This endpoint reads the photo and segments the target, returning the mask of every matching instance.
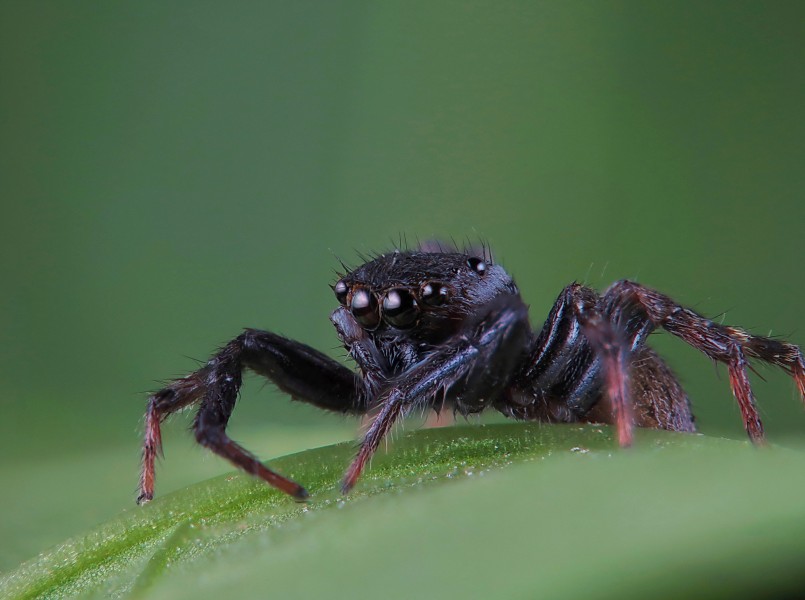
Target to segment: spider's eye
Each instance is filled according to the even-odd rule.
[[[386,321],[391,325],[398,328],[404,328],[412,326],[417,318],[418,308],[415,300],[412,294],[406,289],[392,289],[386,295],[383,300],[383,314]]]
[[[420,296],[422,303],[431,306],[439,306],[445,303],[448,295],[448,290],[446,286],[436,282],[428,282],[423,285],[420,291]]]
[[[379,315],[378,304],[375,296],[362,288],[355,291],[352,296],[351,303],[351,311],[353,315],[360,324],[369,329],[375,328],[379,322]]]
[[[467,263],[470,268],[480,275],[484,275],[486,271],[487,267],[486,263],[482,260],[476,257],[472,257],[467,260]]]
[[[341,305],[346,305],[347,296],[349,289],[347,285],[343,280],[339,280],[333,288],[336,297],[338,301]]]

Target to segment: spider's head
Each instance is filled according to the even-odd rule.
[[[333,289],[339,302],[362,328],[379,336],[389,335],[422,338],[441,338],[457,330],[458,326],[500,294],[518,294],[514,282],[501,266],[492,264],[491,259],[460,252],[396,251],[381,255],[348,273],[336,282]]]

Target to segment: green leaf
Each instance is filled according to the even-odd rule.
[[[71,540],[26,563],[0,580],[0,594],[3,598],[76,596],[166,598],[335,596],[401,598],[422,597],[636,597],[690,594],[711,596],[748,595],[796,589],[799,565],[805,557],[804,454],[777,448],[757,450],[746,443],[692,435],[640,430],[634,449],[617,450],[609,428],[594,426],[544,426],[529,424],[501,425],[424,430],[399,437],[387,454],[381,452],[354,492],[344,499],[337,492],[339,480],[354,452],[354,444],[339,444],[273,460],[271,466],[305,484],[314,496],[310,503],[299,504],[252,478],[238,474],[218,477],[130,510],[94,531]]]

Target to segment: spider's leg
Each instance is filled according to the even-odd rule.
[[[688,432],[695,429],[685,393],[671,372],[658,356],[642,343],[654,327],[643,315],[636,318],[628,311],[611,312],[596,291],[578,284],[571,284],[560,293],[543,327],[533,343],[528,357],[515,385],[513,398],[520,401],[502,406],[500,410],[509,416],[524,419],[560,422],[610,422],[615,423],[621,445],[630,445],[633,424]]]
[[[198,442],[228,460],[241,469],[264,480],[269,484],[285,492],[299,500],[303,500],[309,496],[303,487],[265,467],[258,459],[229,438],[226,434],[225,429],[236,401],[241,383],[241,362],[244,353],[243,344],[237,340],[229,345],[211,361],[213,364],[206,382],[206,389],[201,406],[194,421],[195,436]]]
[[[627,447],[632,444],[633,417],[631,387],[629,374],[632,344],[627,342],[623,330],[616,326],[601,313],[595,305],[580,302],[575,305],[576,314],[585,337],[600,361],[605,391],[616,428],[620,446]]]
[[[299,499],[304,498],[307,493],[302,487],[265,467],[254,457],[226,436],[225,429],[238,396],[243,369],[249,369],[267,378],[295,399],[329,410],[359,414],[366,411],[366,393],[361,379],[348,368],[310,347],[269,332],[249,329],[227,344],[199,370],[170,384],[150,397],[146,417],[143,463],[138,504],[153,499],[155,459],[160,449],[160,423],[170,413],[200,401],[201,405],[194,422],[195,437],[200,443],[244,470]]]
[[[741,329],[716,323],[679,304],[659,292],[630,281],[620,281],[609,288],[602,301],[604,312],[613,315],[621,310],[628,314],[630,322],[641,317],[652,327],[661,327],[702,352],[712,359],[727,364],[733,393],[739,405],[746,431],[753,442],[762,443],[764,439],[764,431],[747,374],[748,358],[754,358],[780,367],[793,377],[805,402],[805,359],[800,348],[795,345],[759,336],[753,336]]]
[[[206,376],[206,367],[186,377],[174,381],[166,387],[154,393],[149,399],[145,419],[145,429],[142,460],[142,466],[137,503],[140,504],[153,499],[155,463],[156,456],[161,454],[162,448],[160,423],[169,415],[197,402],[204,392],[204,386],[203,382]]]
[[[455,336],[454,343],[446,344],[438,351],[399,376],[383,392],[380,399],[381,408],[362,440],[359,451],[345,474],[342,484],[342,493],[347,493],[354,486],[367,463],[398,418],[414,407],[429,403],[437,394],[449,396],[451,388],[461,388],[462,401],[486,402],[489,390],[501,388],[498,378],[509,379],[524,350],[528,330],[527,309],[517,297],[505,297],[495,301],[481,313],[485,316]]]
[[[579,284],[571,284],[560,293],[543,327],[532,346],[526,365],[517,382],[518,388],[528,390],[537,398],[535,402],[514,411],[509,410],[510,416],[529,419],[564,421],[584,420],[588,412],[601,396],[600,388],[602,371],[610,402],[612,415],[624,442],[630,439],[631,420],[628,399],[628,355],[634,340],[627,345],[625,335],[612,326],[596,307],[600,297],[596,292]]]
[[[571,421],[583,416],[598,397],[600,363],[595,357],[581,330],[577,306],[594,306],[599,298],[596,292],[579,284],[572,284],[565,287],[556,300],[544,325],[533,343],[524,367],[518,379],[517,386],[539,397],[538,403],[524,408],[524,412],[509,415],[521,418],[542,420]],[[550,406],[554,410],[538,415],[529,412]]]
[[[366,464],[394,423],[403,413],[408,408],[434,396],[444,388],[448,388],[466,375],[478,354],[478,349],[468,344],[455,351],[443,353],[405,374],[382,401],[382,408],[373,421],[363,439],[358,453],[345,474],[342,486],[342,492],[347,493],[357,481]]]

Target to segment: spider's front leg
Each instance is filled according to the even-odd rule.
[[[531,330],[528,324],[527,308],[517,296],[502,296],[494,300],[477,312],[482,318],[467,320],[461,331],[435,351],[393,380],[381,393],[379,401],[380,410],[363,438],[359,451],[345,474],[342,484],[342,493],[348,493],[356,483],[369,460],[396,420],[415,407],[428,406],[440,394],[456,404],[460,409],[479,410],[492,402],[500,391],[504,389],[527,349],[527,340]]]
[[[153,499],[155,459],[161,450],[160,423],[170,414],[198,402],[200,406],[193,425],[197,441],[242,469],[299,500],[305,499],[308,494],[303,487],[265,467],[256,458],[226,435],[225,429],[237,399],[244,369],[249,369],[267,378],[295,399],[309,403],[321,408],[345,413],[362,414],[367,410],[367,392],[361,378],[344,366],[311,347],[269,332],[249,329],[226,345],[199,370],[170,384],[150,397],[146,415],[142,470],[137,503],[143,503]]]

